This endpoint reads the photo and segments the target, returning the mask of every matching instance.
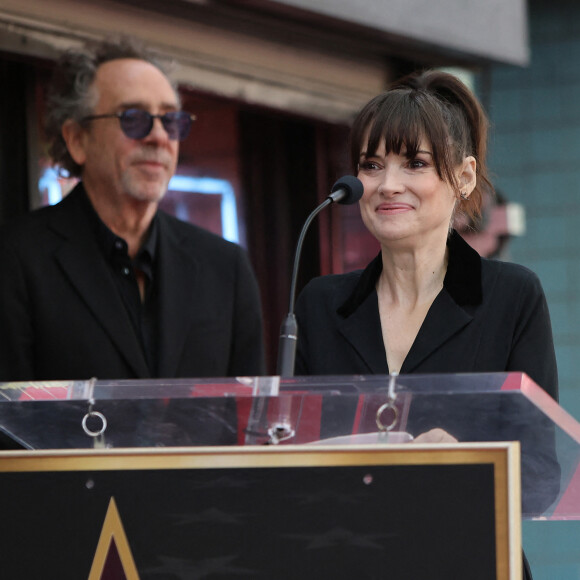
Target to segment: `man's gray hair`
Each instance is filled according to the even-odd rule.
[[[71,49],[64,52],[57,63],[48,91],[45,124],[45,132],[48,142],[48,151],[54,163],[69,172],[71,176],[80,176],[82,168],[71,158],[62,135],[62,126],[69,118],[79,123],[82,118],[92,114],[95,103],[96,94],[91,90],[98,66],[110,61],[129,58],[146,61],[155,66],[167,77],[168,71],[155,56],[137,40],[129,37],[123,37],[115,40],[110,39],[86,45],[84,49]]]

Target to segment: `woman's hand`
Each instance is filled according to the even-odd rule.
[[[440,428],[435,428],[421,434],[414,438],[413,443],[456,443],[459,441],[457,439],[444,430]]]

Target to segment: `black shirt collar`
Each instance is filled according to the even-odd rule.
[[[447,243],[449,249],[447,270],[444,280],[444,288],[458,305],[463,306],[480,304],[482,300],[481,273],[481,256],[453,229]],[[382,258],[380,252],[369,264],[362,273],[356,286],[350,296],[338,310],[338,313],[345,317],[350,316],[375,289],[377,281],[382,271]]]
[[[81,183],[79,197],[81,198],[84,210],[87,214],[98,244],[105,256],[109,259],[120,254],[127,255],[127,244],[125,240],[111,231],[101,219],[92,205],[89,198]],[[151,268],[155,260],[158,234],[158,217],[156,213],[153,219],[145,242],[139,251],[135,259],[139,265]]]

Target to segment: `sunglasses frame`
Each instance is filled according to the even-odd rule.
[[[154,120],[159,118],[170,140],[176,140],[183,141],[188,135],[191,128],[191,124],[196,120],[196,116],[183,111],[170,111],[166,113],[154,115],[142,109],[135,108],[131,108],[118,113],[115,113],[85,116],[79,121],[82,123],[100,119],[113,118],[118,118],[124,135],[131,139],[139,140],[147,137],[153,128]],[[139,136],[128,134],[128,130],[124,124],[127,120],[131,120],[131,116],[137,113],[142,116],[142,119],[147,119],[148,125],[148,129],[143,135],[139,134]],[[167,126],[172,123],[177,123],[178,132],[175,136]],[[187,119],[188,121],[187,129],[181,129],[181,121]],[[172,120],[171,116],[178,116],[178,118]]]

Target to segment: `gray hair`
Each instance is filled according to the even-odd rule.
[[[151,52],[135,39],[126,37],[113,40],[110,39],[87,45],[84,49],[68,50],[62,54],[56,66],[48,91],[45,124],[45,131],[48,142],[48,151],[54,163],[69,172],[71,176],[79,177],[82,169],[73,159],[69,153],[62,135],[62,125],[69,119],[79,122],[93,112],[97,96],[93,89],[93,84],[97,70],[104,63],[115,60],[128,58],[142,60],[155,66],[167,77],[168,71]],[[172,82],[173,89],[178,93]]]

